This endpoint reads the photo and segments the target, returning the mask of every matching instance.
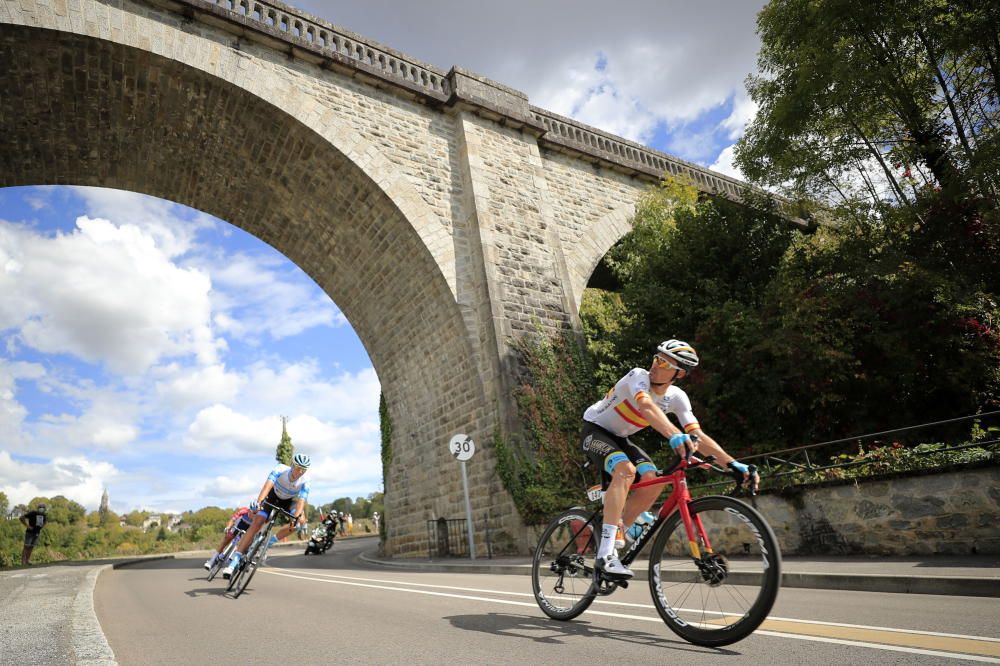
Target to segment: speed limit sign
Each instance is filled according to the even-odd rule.
[[[472,438],[464,434],[457,434],[449,441],[449,449],[452,455],[459,461],[463,462],[469,460],[475,452],[475,446]]]

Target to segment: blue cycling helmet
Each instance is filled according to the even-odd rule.
[[[309,456],[299,453],[294,455],[293,460],[294,465],[305,469],[309,468],[311,464],[311,460]]]

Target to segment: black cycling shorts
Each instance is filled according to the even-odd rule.
[[[636,469],[635,481],[639,480],[642,474],[656,469],[649,455],[642,449],[627,438],[617,436],[598,425],[585,420],[581,435],[581,449],[591,462],[602,470],[602,488],[606,490],[611,479],[611,470],[622,460],[627,459],[635,465]]]
[[[278,497],[274,489],[272,488],[265,499],[266,503],[276,506],[287,512],[291,512],[292,503],[296,499],[294,498],[283,499]],[[268,512],[268,517],[271,510],[271,508],[265,505],[261,505],[261,512]]]

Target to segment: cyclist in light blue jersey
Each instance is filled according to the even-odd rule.
[[[300,453],[293,456],[293,466],[279,464],[271,471],[258,496],[257,503],[260,507],[244,536],[240,541],[227,566],[223,571],[223,578],[229,579],[248,549],[257,533],[269,518],[269,512],[273,510],[270,505],[276,506],[296,517],[296,524],[305,524],[305,504],[308,498],[310,485],[305,473],[311,465],[310,457]],[[271,544],[285,537],[294,529],[294,525],[289,524],[282,527],[271,539]]]

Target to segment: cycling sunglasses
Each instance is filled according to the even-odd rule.
[[[657,354],[653,358],[653,362],[654,366],[659,367],[669,367],[674,369],[678,371],[682,371],[686,373],[686,369],[679,367],[670,361],[662,357]]]

